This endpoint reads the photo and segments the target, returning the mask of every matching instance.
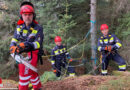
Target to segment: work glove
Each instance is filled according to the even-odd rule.
[[[18,46],[17,50],[20,51],[17,53],[20,53],[24,51],[25,49],[25,45],[22,41]]]
[[[74,59],[69,59],[69,62],[72,62],[73,60]]]
[[[54,69],[53,72],[56,73],[58,71]]]
[[[19,51],[17,46],[11,46],[10,48],[10,52],[11,54],[16,52],[20,52]]]
[[[113,46],[109,45],[110,46],[107,46],[103,49],[110,52],[113,50]]]

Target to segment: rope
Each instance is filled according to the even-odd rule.
[[[93,72],[98,69],[101,64],[101,62],[95,69],[90,71],[88,74],[92,73]]]
[[[72,49],[78,46],[80,44],[86,40],[91,31],[94,26],[94,25],[96,21],[90,21],[90,22],[93,22],[93,24],[92,26],[87,33],[83,40],[79,41],[79,43],[76,44],[67,50],[65,51],[70,51]],[[42,57],[51,57],[51,56],[56,56],[56,55],[48,55],[48,56],[42,56]],[[62,54],[62,53],[56,54],[59,55]],[[64,53],[64,52],[63,53]]]

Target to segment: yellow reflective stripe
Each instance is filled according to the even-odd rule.
[[[103,42],[101,39],[100,41],[101,45]]]
[[[108,39],[104,39],[104,42],[108,42]]]
[[[23,33],[27,34],[28,32],[28,30],[25,30],[24,28]]]
[[[114,40],[113,36],[111,39],[110,37],[110,40]]]
[[[11,42],[18,42],[18,40],[14,38],[12,38]]]
[[[32,32],[33,34],[37,34],[37,30],[33,30]]]
[[[69,76],[75,76],[75,73],[69,73]]]
[[[63,53],[63,49],[60,49],[60,53]]]
[[[104,43],[108,43],[108,39],[104,39]]]
[[[104,74],[108,73],[107,72],[107,70],[102,70],[101,72]]]
[[[51,64],[55,64],[55,61],[51,61]]]
[[[21,28],[17,28],[17,31],[20,32],[21,30]]]
[[[61,48],[63,49],[57,49],[55,52],[54,50],[55,55],[64,53],[66,50],[66,48]]]
[[[119,68],[125,68],[127,66],[125,65],[119,65]]]
[[[66,49],[67,48],[63,48],[64,52]]]
[[[36,41],[37,47],[38,48],[40,48],[40,46],[39,42]]]
[[[55,55],[59,54],[57,49],[55,52],[54,50]]]
[[[101,51],[101,46],[99,46],[98,49],[98,51]]]
[[[37,42],[33,42],[35,50],[36,49],[40,48],[40,46],[39,42],[35,41]]]
[[[116,45],[118,48],[122,46],[122,44],[118,42],[117,41]]]

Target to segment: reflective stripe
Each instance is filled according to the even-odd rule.
[[[28,36],[30,37],[35,36],[37,34],[33,34],[33,33]]]
[[[17,28],[17,34],[20,34],[21,28]]]
[[[60,53],[63,53],[63,49],[60,49]]]
[[[20,80],[26,80],[30,79],[31,76],[27,76],[25,77],[19,76]]]
[[[116,45],[119,49],[122,45],[121,43],[117,42]]]
[[[98,51],[101,51],[101,46],[99,46],[98,49]]]
[[[32,85],[38,85],[40,81],[39,79],[36,83],[32,83]]]
[[[35,41],[37,42],[33,42],[35,50],[36,49],[40,48],[40,46],[39,42]]]
[[[55,55],[59,54],[58,50],[57,50],[53,52],[55,53]]]
[[[3,84],[0,84],[0,88],[3,87]]]
[[[103,42],[104,41],[100,40],[100,43],[103,44]]]
[[[75,76],[75,73],[70,73],[69,76]]]
[[[67,51],[66,55],[70,54],[68,53]]]
[[[23,32],[24,33],[26,33],[27,35],[28,32],[29,31],[24,29]]]
[[[114,40],[114,38],[112,36],[109,41],[111,44]]]
[[[17,40],[18,39],[12,38],[11,42],[13,42],[17,43],[19,41]]]
[[[33,34],[37,34],[37,30],[33,30],[32,32]]]
[[[102,72],[101,70],[102,74],[107,74],[107,70],[102,70]]]
[[[31,37],[36,35],[38,31],[32,28],[29,29],[32,30],[32,33],[28,36]]]
[[[17,28],[17,31],[20,32],[21,30],[21,28]]]
[[[54,50],[55,55],[64,53],[66,50],[65,48],[61,49],[57,49],[55,52]]]
[[[51,61],[51,64],[55,64],[55,61]]]
[[[23,36],[26,36],[28,32],[28,30],[23,30]]]
[[[21,86],[25,86],[29,84],[29,80],[28,82],[24,82],[23,84],[23,82],[19,82],[19,83]]]
[[[36,79],[31,79],[32,83],[33,82],[37,81],[39,77],[34,78]]]
[[[62,52],[66,52],[66,48],[61,49],[64,51]]]
[[[104,43],[108,44],[106,43],[108,43],[108,39],[104,39]]]
[[[119,69],[126,69],[126,65],[119,65]]]

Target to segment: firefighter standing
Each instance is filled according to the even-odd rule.
[[[74,68],[70,67],[66,67],[69,66],[66,64],[68,64],[66,60],[67,57],[69,60],[69,62],[72,62],[72,60],[68,52],[67,51],[66,47],[65,46],[61,44],[62,40],[60,36],[56,36],[55,39],[55,43],[56,45],[52,50],[51,56],[52,54],[51,60],[52,66],[54,70],[52,71],[57,74],[55,75],[58,77],[60,77],[61,73],[61,67],[66,68],[68,70],[69,74],[69,76],[75,76],[75,73]]]
[[[43,35],[43,28],[35,21],[35,17],[36,17],[33,4],[30,2],[29,2],[26,1],[22,3],[20,7],[20,19],[17,23],[17,27],[14,33],[14,37],[12,39],[10,46],[10,53],[15,53],[15,50],[17,53],[21,53],[26,51],[27,53],[28,51],[28,56],[32,58],[29,62],[31,64],[35,67],[37,66],[38,54],[39,54],[41,49],[42,49]],[[28,90],[28,85],[30,81],[31,81],[31,82],[33,86],[34,90],[40,90],[41,86],[41,84],[38,73],[35,72],[30,69],[23,64],[19,64],[18,67],[19,65],[19,90]]]
[[[99,50],[102,54],[102,72],[101,70],[102,75],[107,75],[107,69],[109,62],[110,59],[114,60],[119,66],[119,71],[125,71],[126,69],[126,64],[123,58],[117,53],[117,49],[119,49],[122,45],[120,40],[113,34],[107,33],[109,32],[108,25],[106,24],[102,24],[100,28],[101,31],[103,35],[98,39],[98,52]]]

